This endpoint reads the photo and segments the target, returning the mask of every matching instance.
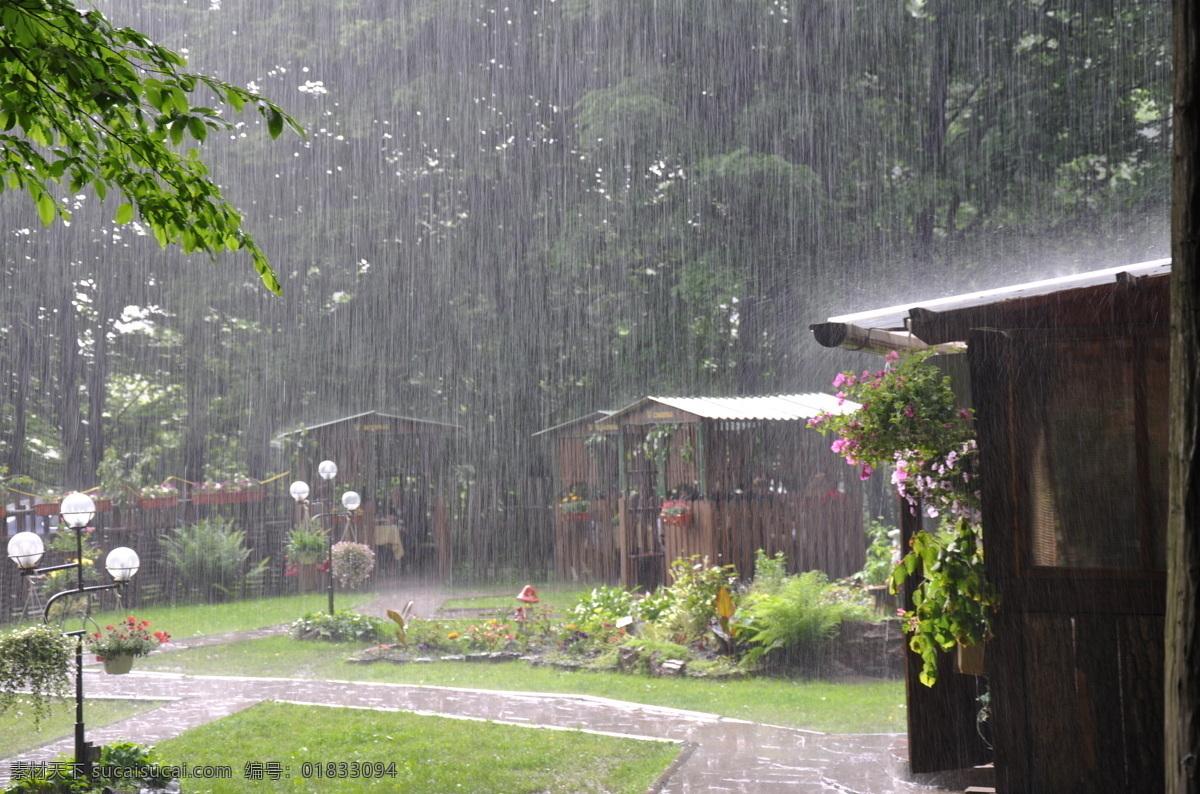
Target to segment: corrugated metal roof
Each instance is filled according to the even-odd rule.
[[[706,419],[725,420],[796,421],[812,418],[827,413],[839,414],[857,410],[860,405],[847,401],[841,404],[835,396],[823,393],[802,393],[785,395],[722,397],[676,397],[650,396],[636,402],[617,412],[610,418],[615,419],[652,402],[669,406]]]
[[[846,340],[852,348],[878,350],[923,345],[918,339],[906,344],[905,338],[909,337],[909,316],[917,309],[927,312],[945,312],[990,305],[1005,301],[1051,294],[1064,291],[1115,283],[1126,275],[1135,278],[1170,275],[1171,259],[1155,260],[975,292],[926,300],[915,300],[884,308],[831,317],[825,322],[810,326],[818,341],[825,346],[839,346]],[[880,337],[880,344],[867,344],[863,340],[873,340],[874,336]]]
[[[539,431],[533,434],[534,437],[564,429],[577,424],[594,423],[612,415],[615,412],[611,410],[596,410],[582,417],[579,417]]]
[[[439,427],[456,430],[462,429],[458,425],[429,420],[386,414],[375,411],[364,412],[299,428],[299,429],[279,434],[285,436],[309,431],[370,416]]]

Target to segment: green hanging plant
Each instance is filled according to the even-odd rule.
[[[48,715],[53,699],[66,697],[70,689],[73,642],[56,628],[39,624],[15,631],[0,634],[0,714],[15,706],[29,705],[36,726]]]
[[[989,614],[999,606],[997,589],[986,581],[984,570],[978,455],[972,411],[958,407],[949,377],[927,361],[936,352],[929,350],[901,355],[894,351],[885,356],[887,366],[880,371],[842,372],[833,381],[839,400],[858,402],[858,410],[837,414],[827,413],[809,420],[808,426],[835,437],[830,449],[860,470],[860,479],[868,479],[877,469],[892,468],[891,481],[914,513],[919,508],[930,518],[942,518],[943,528],[936,532],[917,531],[908,550],[889,575],[892,593],[912,576],[922,577],[912,594],[914,609],[901,614],[911,649],[922,657],[921,681],[931,687],[937,680],[937,653],[986,642],[991,636]]]

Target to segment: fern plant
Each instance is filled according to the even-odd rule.
[[[166,560],[173,569],[184,592],[184,597],[190,600],[196,599],[212,602],[236,593],[247,585],[258,585],[265,573],[270,560],[266,559],[249,566],[250,549],[245,545],[245,531],[235,528],[234,522],[225,522],[215,519],[209,519],[180,527],[160,540]]]
[[[739,638],[749,647],[743,658],[746,665],[754,665],[765,657],[809,664],[815,662],[824,643],[834,635],[844,620],[870,620],[869,610],[859,605],[835,601],[829,597],[831,588],[824,574],[818,571],[811,571],[787,578],[772,592],[753,589],[743,598],[743,607],[737,618]]]

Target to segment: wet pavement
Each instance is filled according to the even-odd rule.
[[[831,735],[754,723],[702,713],[628,703],[589,696],[504,692],[366,682],[203,676],[138,671],[120,676],[105,675],[97,666],[85,670],[84,689],[88,697],[150,698],[165,701],[162,706],[104,728],[88,729],[88,739],[96,744],[125,740],[153,745],[191,728],[236,712],[264,700],[371,709],[397,710],[525,725],[580,730],[675,741],[684,745],[679,761],[663,776],[655,790],[663,792],[840,792],[844,794],[911,794],[956,791],[986,782],[977,773],[972,780],[955,774],[915,781],[905,775],[903,735]],[[7,781],[13,761],[47,761],[74,749],[70,738],[0,762],[0,781]],[[417,615],[433,616],[442,597],[435,591],[412,595]],[[277,628],[171,644],[194,647],[281,631]],[[394,594],[363,610],[371,613],[397,607]]]

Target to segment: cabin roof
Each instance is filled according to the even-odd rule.
[[[838,414],[855,410],[860,406],[848,401],[841,401],[835,396],[823,393],[802,393],[782,395],[726,397],[679,397],[647,396],[614,413],[609,419],[615,420],[654,403],[668,406],[704,419],[721,420],[795,421],[808,419],[828,413]]]
[[[836,316],[809,327],[822,346],[879,352],[887,350],[961,344],[970,328],[983,326],[1014,308],[1062,301],[1076,297],[1094,302],[1101,301],[1116,289],[1136,285],[1145,281],[1169,278],[1171,259],[1161,259],[1142,263],[1127,265],[953,296],[912,301],[879,309]]]
[[[393,421],[428,427],[430,429],[457,430],[461,429],[459,425],[383,413],[376,411],[368,411],[314,424],[280,434],[286,436],[334,426],[340,424],[359,423],[368,418],[386,422]]]
[[[532,435],[535,437],[550,433],[562,431],[570,428],[576,426],[596,423],[612,415],[615,412],[611,410],[597,410],[583,416],[563,422],[559,424],[536,432]]]

